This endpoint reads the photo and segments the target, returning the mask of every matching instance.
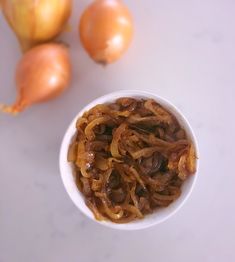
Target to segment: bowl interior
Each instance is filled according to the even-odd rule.
[[[67,162],[67,154],[69,146],[76,132],[76,123],[77,119],[83,115],[83,113],[87,111],[96,105],[101,104],[114,102],[117,98],[124,97],[132,97],[138,99],[145,99],[152,98],[172,113],[176,117],[180,124],[185,130],[189,138],[195,144],[196,152],[198,157],[198,148],[195,137],[191,128],[188,122],[175,106],[174,106],[169,102],[162,98],[156,95],[149,93],[141,91],[121,91],[106,95],[95,100],[80,111],[78,115],[74,119],[67,130],[65,135],[61,146],[60,157],[60,169],[63,182],[67,192],[74,203],[83,213],[91,219],[96,221],[91,211],[86,205],[83,196],[77,188],[74,179],[73,173],[73,169],[71,164]],[[171,216],[182,206],[189,196],[192,190],[196,180],[196,174],[191,176],[183,183],[181,196],[170,205],[168,207],[159,209],[152,214],[145,216],[145,218],[141,220],[137,220],[126,224],[117,224],[112,222],[106,221],[97,221],[99,223],[103,225],[118,229],[131,230],[135,230],[145,228],[162,222]],[[198,160],[197,162],[197,171],[198,169]]]

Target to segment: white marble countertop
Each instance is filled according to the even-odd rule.
[[[108,261],[112,262],[127,261],[195,262],[202,261],[208,262],[235,261],[234,245],[235,229],[235,207],[234,192],[235,178],[233,167],[235,156],[235,123],[234,119],[235,79],[235,0],[229,0],[150,0],[140,1],[126,0],[134,16],[136,28],[134,42],[126,55],[118,62],[104,69],[91,61],[82,48],[77,35],[77,20],[89,0],[76,0],[72,20],[72,31],[65,33],[61,38],[70,43],[73,62],[73,83],[69,91],[52,102],[32,107],[16,118],[0,114],[0,262],[7,262],[101,262]],[[58,155],[62,137],[70,121],[81,108],[96,97],[120,89],[140,89],[154,92],[170,100],[181,109],[193,126],[200,146],[200,166],[199,179],[191,197],[180,212],[163,224],[139,232],[121,232],[102,227],[84,217],[70,200],[62,184],[58,167]],[[0,102],[11,102],[16,98],[13,78],[15,65],[20,56],[18,45],[12,33],[1,16],[0,21]]]

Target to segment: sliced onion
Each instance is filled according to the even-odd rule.
[[[119,145],[118,145],[122,135],[125,130],[126,130],[127,126],[124,122],[123,124],[120,125],[115,131],[113,135],[112,143],[111,144],[110,149],[112,156],[116,158],[120,158],[122,157],[119,152]]]

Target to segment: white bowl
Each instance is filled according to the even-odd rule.
[[[138,220],[124,224],[117,224],[110,221],[97,221],[94,217],[92,212],[86,205],[83,196],[77,188],[75,183],[71,164],[67,162],[67,154],[69,146],[76,132],[76,120],[83,115],[83,113],[87,111],[96,105],[99,104],[114,102],[118,98],[122,97],[145,98],[152,98],[172,113],[178,120],[181,126],[185,129],[188,136],[195,145],[197,155],[198,157],[198,147],[194,133],[190,125],[181,112],[168,101],[154,94],[141,91],[129,91],[120,91],[108,94],[95,100],[89,104],[79,112],[71,123],[66,132],[61,146],[59,163],[61,175],[65,188],[71,199],[81,212],[94,221],[98,223],[115,229],[128,230],[136,230],[146,228],[160,223],[171,217],[174,214],[181,208],[190,195],[196,182],[197,174],[191,176],[183,183],[181,196],[167,207],[158,210],[152,214],[144,216],[144,219]],[[198,170],[198,159],[197,161],[197,172]]]

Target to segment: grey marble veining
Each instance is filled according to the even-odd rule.
[[[132,11],[135,21],[135,36],[132,46],[124,57],[118,62],[105,68],[100,67],[92,62],[82,48],[78,39],[77,26],[78,18],[84,8],[90,1],[75,1],[71,22],[72,30],[59,37],[70,44],[73,67],[73,81],[70,89],[59,98],[46,104],[34,106],[16,118],[0,114],[0,262],[102,262],[106,261],[115,262],[121,261],[146,262],[201,261],[210,262],[231,261],[235,260],[234,252],[235,218],[234,190],[235,178],[233,170],[235,139],[234,105],[235,63],[235,29],[235,0],[181,0],[177,1],[165,0],[125,1]],[[87,219],[74,206],[63,188],[58,167],[58,156],[61,140],[67,127],[71,120],[81,108],[96,97],[120,89],[141,89],[154,92],[168,99],[181,109],[194,128],[200,147],[200,170],[197,184],[191,197],[183,208],[173,218],[158,226],[138,232],[120,232],[105,228]],[[14,67],[20,56],[18,45],[12,33],[0,15],[0,102],[12,102],[15,97],[14,78]]]

